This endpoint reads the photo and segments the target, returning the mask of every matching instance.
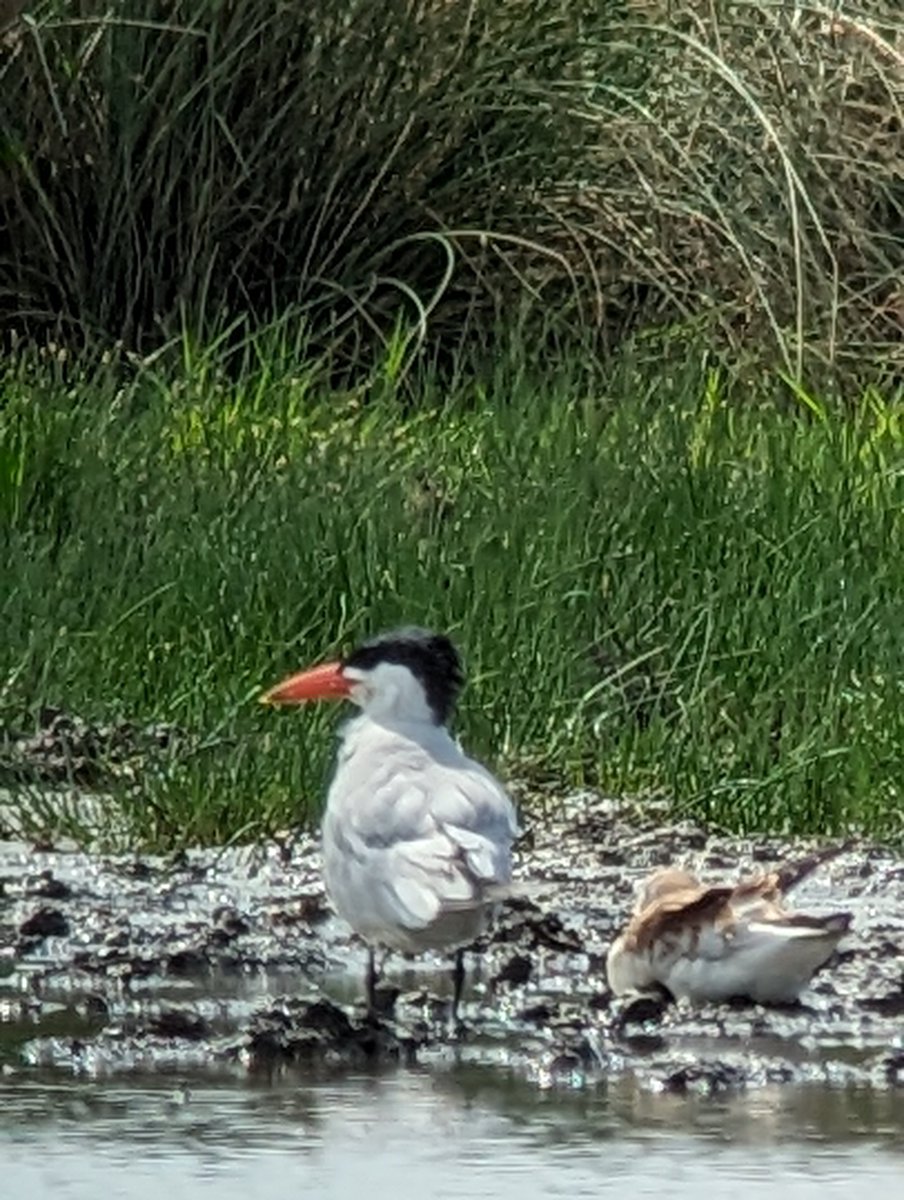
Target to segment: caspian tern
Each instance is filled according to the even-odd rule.
[[[367,998],[371,1013],[376,1007],[375,945],[414,955],[429,949],[455,950],[452,1018],[456,1018],[464,981],[463,949],[484,930],[495,907],[508,891],[512,872],[512,843],[518,831],[513,803],[494,775],[464,753],[446,728],[465,678],[460,658],[448,636],[408,626],[371,639],[339,662],[328,662],[289,677],[261,697],[263,702],[281,705],[324,699],[351,699],[362,711],[344,727],[322,825],[323,866],[327,892],[337,912],[368,943]]]
[[[685,998],[693,1003],[718,1002],[741,997],[763,1003],[794,1002],[815,972],[826,962],[849,927],[853,916],[846,911],[818,917],[788,910],[784,905],[785,894],[829,858],[846,847],[832,847],[773,871],[748,878],[735,885],[703,886],[693,874],[672,867],[656,871],[642,884],[635,909],[626,930],[613,942],[607,956],[608,984],[615,995],[660,985],[676,999]]]

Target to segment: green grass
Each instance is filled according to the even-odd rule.
[[[0,722],[28,729],[40,704],[55,704],[93,720],[173,721],[187,739],[149,759],[134,786],[114,788],[114,801],[135,843],[166,845],[254,836],[317,813],[331,762],[336,709],[274,712],[255,703],[262,686],[395,623],[416,622],[447,629],[460,641],[471,674],[457,726],[471,749],[511,775],[544,776],[636,795],[666,794],[678,810],[730,828],[828,832],[857,827],[888,837],[901,832],[904,728],[902,629],[904,454],[901,396],[868,394],[825,403],[774,380],[742,388],[689,350],[678,366],[623,356],[604,378],[592,379],[577,361],[534,376],[511,355],[482,377],[460,371],[451,391],[427,371],[398,388],[391,367],[366,391],[338,394],[276,341],[259,340],[229,375],[215,353],[185,351],[183,362],[134,370],[21,359],[4,367],[0,416],[0,537],[6,570],[0,602]],[[69,807],[51,818],[25,779],[14,793],[26,821],[84,832]]]

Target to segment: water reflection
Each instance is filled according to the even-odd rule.
[[[821,1141],[835,1145],[862,1140],[879,1140],[904,1151],[904,1091],[857,1087],[785,1086],[763,1087],[714,1097],[655,1093],[625,1075],[592,1089],[538,1088],[519,1074],[503,1072],[483,1065],[470,1065],[436,1076],[436,1088],[447,1087],[469,1103],[478,1103],[503,1114],[515,1124],[534,1128],[538,1135],[559,1140],[612,1137],[645,1139],[658,1134],[678,1133],[751,1146],[778,1142]]]
[[[107,1139],[149,1147],[184,1138],[211,1146],[234,1147],[239,1132],[243,1148],[284,1146],[289,1137],[300,1150],[317,1143],[334,1123],[354,1124],[348,1114],[358,1113],[360,1122],[386,1124],[388,1111],[396,1111],[405,1127],[430,1130],[437,1120],[466,1128],[476,1114],[482,1123],[503,1121],[510,1135],[523,1133],[536,1145],[575,1145],[612,1140],[639,1142],[678,1136],[746,1147],[817,1142],[839,1147],[864,1141],[904,1153],[904,1092],[791,1085],[711,1096],[655,1094],[623,1076],[592,1088],[538,1087],[519,1074],[480,1064],[461,1063],[446,1069],[407,1069],[371,1074],[288,1071],[269,1077],[249,1075],[240,1068],[192,1077],[156,1073],[108,1080],[62,1079],[57,1073],[33,1071],[0,1079],[0,1141],[34,1142],[83,1134],[97,1145]]]

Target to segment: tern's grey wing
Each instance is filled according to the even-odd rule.
[[[512,880],[512,843],[516,829],[511,802],[492,778],[449,772],[433,772],[431,779],[409,780],[402,796],[397,796],[396,808],[410,818],[413,813],[424,813],[430,832],[425,836],[399,836],[386,853],[387,882],[403,910],[398,917],[403,924],[428,923],[446,911],[482,906]],[[414,827],[422,829],[424,822],[418,818]]]
[[[403,759],[382,764],[383,769],[360,781],[346,777],[329,806],[340,820],[354,831],[355,836],[370,845],[385,845],[429,836],[441,829],[459,830],[468,844],[478,837],[500,845],[511,844],[518,832],[514,808],[508,795],[490,773],[464,757],[455,767],[425,757],[422,761],[408,762]]]
[[[331,846],[347,859],[346,872],[368,877],[368,886],[386,919],[409,929],[425,928],[447,911],[479,908],[491,902],[512,879],[512,844],[516,831],[513,805],[504,791],[488,774],[447,768],[434,763],[426,770],[396,772],[353,809],[346,806],[341,831],[332,830],[331,839],[341,838],[341,846]]]

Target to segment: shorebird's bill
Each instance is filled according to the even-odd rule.
[[[269,690],[260,697],[262,703],[274,705],[298,704],[316,700],[335,700],[348,698],[351,692],[351,684],[342,674],[342,664],[338,662],[329,662],[290,676]]]

